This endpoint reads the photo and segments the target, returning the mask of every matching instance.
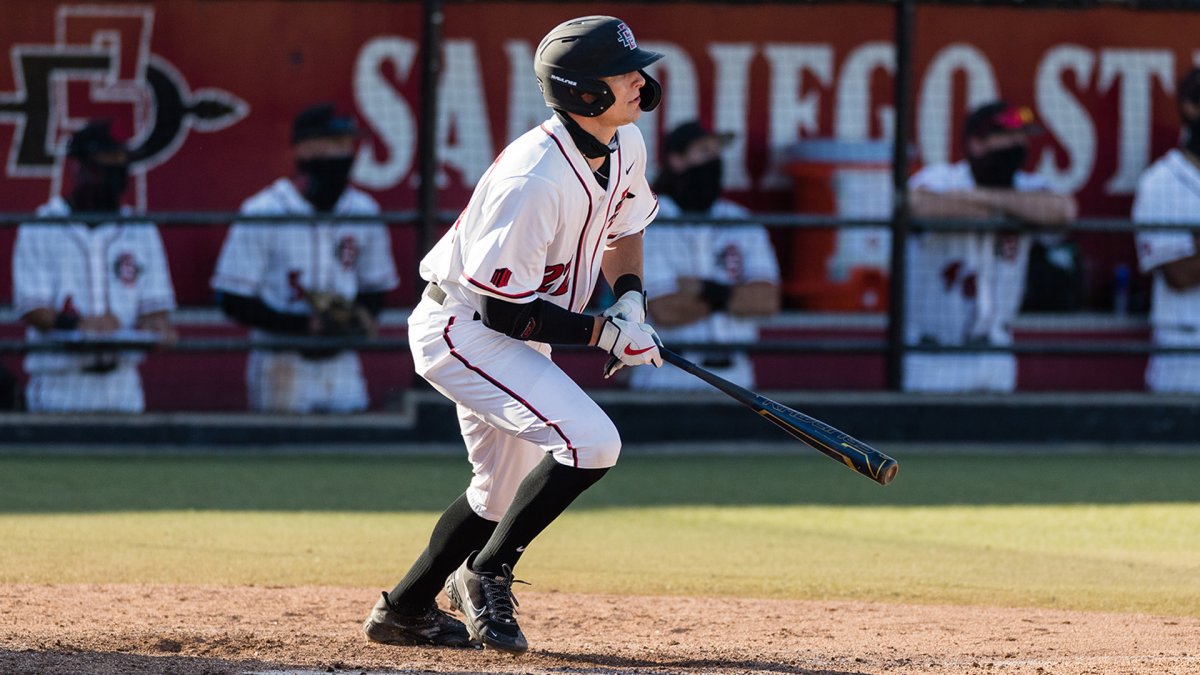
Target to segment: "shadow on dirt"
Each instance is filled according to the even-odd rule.
[[[485,671],[465,670],[453,667],[415,670],[365,669],[338,663],[321,666],[297,666],[253,660],[231,660],[169,655],[158,656],[77,650],[45,651],[0,649],[0,673],[18,675],[317,675],[342,673],[346,675],[413,675],[432,672],[459,675],[488,675]],[[803,668],[798,666],[761,660],[720,660],[714,659],[652,660],[583,653],[538,652],[534,660],[512,661],[518,672],[533,674],[541,673],[603,675],[625,675],[673,673],[773,673],[803,675],[865,675],[860,671]],[[540,668],[532,663],[540,657],[555,660],[557,665]],[[529,666],[518,667],[521,662]]]

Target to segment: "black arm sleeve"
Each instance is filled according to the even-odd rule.
[[[539,298],[529,303],[518,304],[486,296],[481,317],[486,326],[516,339],[554,344],[575,344],[586,345],[590,342],[594,325],[594,316],[572,312]]]
[[[220,294],[220,306],[226,315],[243,324],[275,333],[292,334],[307,334],[309,330],[309,316],[279,312],[270,308],[261,299],[224,292]]]
[[[623,274],[612,285],[612,289],[615,297],[619,299],[628,291],[636,291],[641,292],[643,288],[642,278],[634,274]]]
[[[378,318],[383,308],[384,302],[387,292],[385,291],[375,291],[371,292],[359,292],[355,299],[355,304],[361,306],[367,310],[373,318]]]

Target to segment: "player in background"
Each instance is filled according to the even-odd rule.
[[[1011,325],[1020,308],[1024,290],[1031,236],[1015,231],[979,230],[960,232],[931,231],[915,234],[909,242],[906,293],[908,345],[1003,346],[1012,344]],[[1027,158],[1030,135],[1039,131],[1031,110],[999,101],[978,107],[967,116],[963,136],[964,159],[957,163],[928,165],[909,180],[911,212],[915,218],[1001,218],[1050,227],[1063,227],[1077,218],[1075,198],[1053,192],[1041,177],[1021,170]],[[994,353],[908,353],[904,363],[904,389],[911,391],[940,392],[1012,392],[1016,385],[1016,360],[1014,354]]]
[[[654,330],[646,324],[642,280],[642,231],[656,214],[658,204],[647,182],[645,143],[634,121],[658,104],[662,88],[643,70],[662,55],[639,48],[630,27],[614,17],[592,16],[568,21],[554,28],[536,48],[534,71],[553,116],[507,146],[479,182],[458,221],[422,260],[420,272],[429,283],[409,320],[409,341],[417,372],[457,405],[461,431],[474,472],[466,492],[449,506],[435,526],[428,545],[395,588],[381,597],[363,626],[369,640],[394,644],[482,645],[513,653],[524,653],[528,644],[514,616],[513,569],[534,538],[616,463],[622,445],[616,427],[599,406],[551,360],[551,344],[595,345],[609,354],[605,376],[626,365],[662,364]],[[618,300],[598,317],[582,313],[602,273],[614,289]],[[452,605],[466,616],[467,626],[439,611],[434,599],[444,583]]]
[[[77,331],[86,335],[105,334],[119,342],[123,328],[155,332],[162,343],[176,339],[169,315],[176,305],[167,261],[158,231],[152,223],[70,222],[59,224],[22,224],[17,231],[12,268],[15,307],[26,327],[29,342],[44,341],[53,331]],[[27,355],[23,364],[29,376],[25,400],[30,411],[49,412],[113,411],[135,413],[144,411],[144,398],[138,366],[144,355],[139,351],[70,352],[35,351]],[[67,172],[73,184],[66,198],[56,196],[36,211],[40,217],[61,217],[79,213],[129,215],[133,211],[120,203],[128,182],[129,154],[124,144],[113,138],[108,121],[93,121],[71,136],[68,147]]]
[[[645,236],[645,279],[649,313],[664,342],[752,343],[758,339],[758,320],[779,313],[780,301],[778,262],[766,229],[759,225],[725,225],[701,219],[743,219],[750,216],[748,209],[722,197],[722,151],[733,135],[715,133],[695,121],[682,124],[665,136],[663,147],[663,166],[653,186],[660,200],[660,217],[697,217],[696,224],[664,224],[648,230]],[[682,355],[729,381],[750,389],[755,386],[753,365],[744,351],[706,353],[686,351]],[[706,383],[678,368],[638,369],[631,371],[629,384],[636,389],[682,390],[708,389]]]
[[[338,115],[333,104],[318,104],[301,111],[294,119],[290,144],[296,168],[294,176],[280,178],[242,203],[241,213],[248,215],[328,216],[316,222],[234,223],[226,237],[211,283],[226,315],[251,328],[255,339],[278,335],[373,336],[386,293],[398,286],[388,231],[382,223],[339,222],[338,216],[378,215],[380,206],[368,195],[348,184],[359,134],[353,117]],[[367,409],[368,399],[358,354],[347,350],[315,350],[311,351],[252,351],[248,359],[246,376],[250,408],[257,411],[350,413]]]
[[[1135,234],[1140,269],[1153,275],[1150,317],[1156,346],[1200,348],[1200,246],[1197,242],[1197,230],[1157,230],[1141,229]],[[1132,221],[1141,224],[1185,223],[1200,227],[1200,68],[1189,70],[1181,79],[1177,91],[1177,108],[1183,128],[1181,142],[1146,169],[1139,181],[1132,208]],[[1147,389],[1155,392],[1200,393],[1200,354],[1158,354],[1150,356],[1145,375]]]

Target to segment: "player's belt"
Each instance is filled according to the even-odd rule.
[[[444,305],[447,295],[435,282],[429,282],[424,291],[425,295],[440,305]]]
[[[445,305],[446,298],[448,297],[444,290],[440,288],[435,282],[429,282],[426,287],[423,293],[432,300],[440,305]],[[480,320],[481,316],[477,311],[473,315],[473,320]]]

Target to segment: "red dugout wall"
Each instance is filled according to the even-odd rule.
[[[7,158],[0,180],[0,211],[30,211],[57,189],[61,169],[54,149],[87,117],[106,116],[146,154],[134,173],[137,204],[151,211],[234,210],[243,198],[288,170],[286,131],[293,112],[315,100],[333,100],[359,115],[368,131],[354,175],[389,211],[414,208],[419,100],[420,10],[419,3],[178,0],[122,4],[6,0],[0,33],[0,148]],[[789,185],[778,165],[778,153],[797,140],[816,137],[863,139],[890,136],[893,10],[883,6],[471,3],[446,6],[438,142],[443,171],[438,180],[441,207],[461,208],[474,181],[505,142],[546,115],[529,67],[533,47],[548,27],[573,15],[617,12],[629,21],[643,45],[669,54],[656,71],[668,91],[662,108],[642,121],[654,157],[660,128],[696,116],[740,134],[728,172],[734,195],[758,210],[788,210]],[[1178,138],[1172,98],[1175,79],[1198,58],[1192,37],[1200,16],[1182,12],[1136,12],[1113,8],[1078,11],[921,6],[916,17],[914,142],[922,162],[954,158],[958,121],[967,106],[998,95],[1033,106],[1049,132],[1038,141],[1029,168],[1042,167],[1058,185],[1078,193],[1085,216],[1125,217],[1138,172]],[[184,304],[208,304],[207,278],[224,230],[187,227],[166,235],[178,292]],[[399,235],[395,252],[402,264],[413,261],[415,238]],[[12,231],[4,229],[0,257],[8,260]],[[0,279],[0,300],[9,298],[9,279]]]

